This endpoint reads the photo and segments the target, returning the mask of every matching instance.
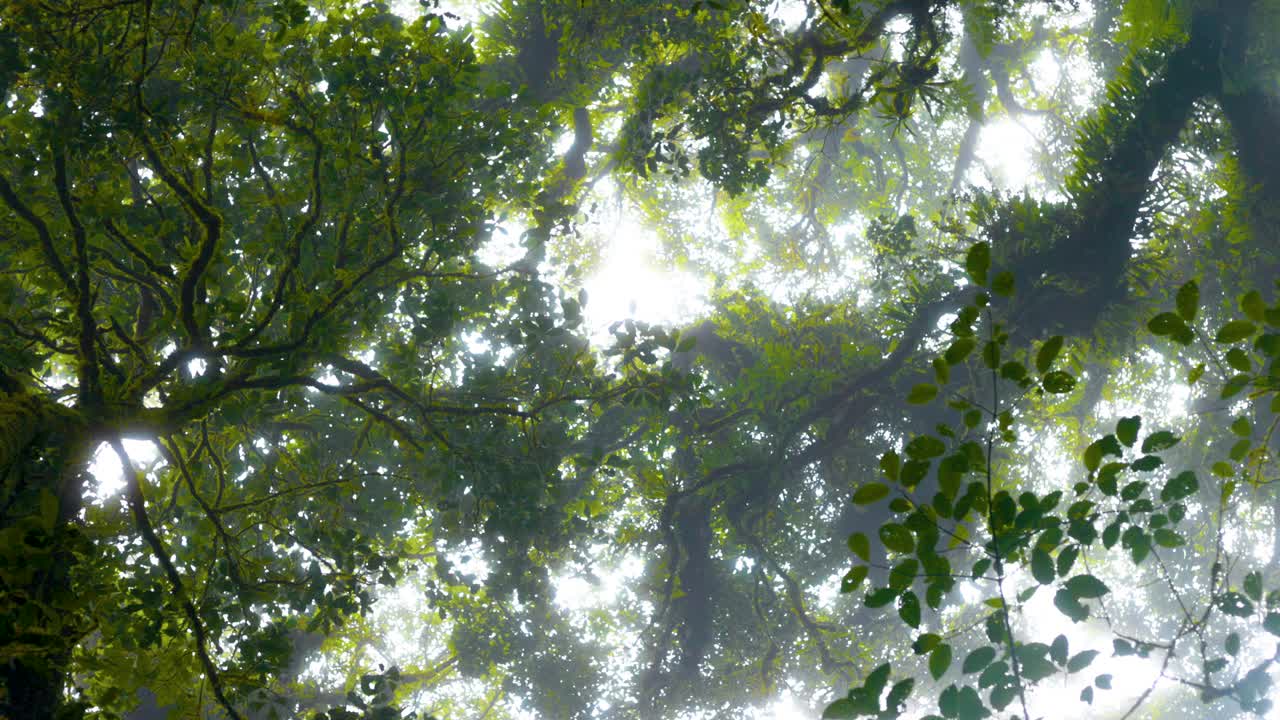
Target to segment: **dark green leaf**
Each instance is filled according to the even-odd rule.
[[[1249,617],[1254,611],[1254,607],[1252,602],[1248,598],[1241,594],[1236,592],[1226,592],[1215,598],[1215,604],[1224,614],[1240,617]]]
[[[870,562],[870,545],[868,537],[864,534],[860,532],[854,532],[848,538],[847,543],[850,550],[857,556],[865,562]]]
[[[1119,441],[1128,447],[1132,447],[1136,441],[1141,425],[1141,416],[1124,417],[1117,422],[1115,434]]]
[[[1053,560],[1048,553],[1039,548],[1035,548],[1032,552],[1030,565],[1032,574],[1036,581],[1043,585],[1047,585],[1053,582],[1055,578],[1055,568]]]
[[[1227,323],[1218,330],[1214,337],[1214,341],[1220,343],[1234,343],[1249,338],[1256,332],[1257,328],[1253,323],[1243,320],[1235,320]]]
[[[1043,387],[1046,392],[1057,394],[1062,394],[1070,392],[1076,386],[1076,378],[1068,373],[1061,371],[1052,371],[1044,375],[1042,382]]]
[[[930,673],[934,680],[940,680],[949,668],[951,662],[952,650],[951,645],[943,643],[937,646],[930,654],[928,665]]]
[[[907,445],[905,449],[908,456],[914,459],[928,459],[940,456],[946,452],[946,445],[939,439],[930,435],[919,435],[912,439]]]
[[[1263,594],[1262,579],[1261,573],[1254,571],[1246,574],[1243,583],[1243,589],[1246,595],[1252,600],[1256,602],[1260,602]]]
[[[1189,323],[1195,319],[1199,303],[1199,290],[1197,282],[1193,280],[1181,286],[1177,292],[1176,297],[1176,306],[1179,316],[1184,320]]]
[[[1060,666],[1064,665],[1068,662],[1069,642],[1065,635],[1059,634],[1050,645],[1050,657],[1054,663]]]
[[[889,480],[897,482],[900,469],[901,462],[897,453],[891,450],[881,456],[879,464],[881,469]]]
[[[1063,587],[1076,598],[1085,599],[1099,598],[1110,592],[1109,588],[1100,580],[1090,574],[1081,574],[1068,579]]]
[[[914,641],[912,646],[913,652],[917,655],[927,654],[940,644],[942,638],[938,635],[933,633],[923,633]]]
[[[1053,364],[1060,352],[1063,346],[1064,340],[1063,336],[1059,335],[1050,338],[1043,343],[1037,352],[1035,363],[1037,371],[1042,375],[1049,372]]]
[[[1280,636],[1280,612],[1271,612],[1266,615],[1262,624],[1263,628],[1272,635]]]
[[[1066,577],[1072,568],[1079,553],[1079,546],[1072,545],[1062,549],[1057,557],[1056,566],[1057,575],[1061,577]]]
[[[1247,317],[1256,322],[1261,323],[1265,321],[1266,313],[1266,305],[1260,293],[1256,290],[1252,290],[1241,296],[1239,304],[1241,309]]]
[[[1167,311],[1156,316],[1149,321],[1147,327],[1154,335],[1161,336],[1177,335],[1189,330],[1184,321],[1177,315]]]
[[[1088,608],[1081,604],[1075,595],[1064,588],[1060,588],[1055,594],[1054,601],[1055,606],[1065,615],[1073,620],[1073,622],[1080,622],[1087,619],[1089,613]]]
[[[822,716],[823,720],[850,720],[858,717],[862,714],[859,710],[858,704],[846,698],[841,698],[828,705],[823,712]]]
[[[905,704],[913,689],[915,681],[913,678],[907,678],[896,683],[890,690],[886,698],[886,711],[891,714],[896,714],[902,712],[905,708]]]
[[[1160,494],[1161,500],[1165,502],[1176,502],[1187,498],[1193,495],[1198,491],[1199,485],[1195,473],[1189,470],[1181,473],[1169,479]]]
[[[996,652],[994,648],[990,646],[983,646],[969,653],[963,662],[962,667],[962,673],[969,674],[979,672],[989,665],[996,658]]]
[[[944,360],[951,365],[956,365],[964,361],[967,356],[976,348],[977,342],[973,337],[960,337],[953,342],[944,353]]]
[[[867,566],[855,566],[844,575],[842,579],[840,593],[849,593],[855,591],[865,580],[868,574],[868,570]]]
[[[908,395],[907,401],[912,404],[923,404],[931,401],[938,395],[938,387],[929,383],[921,383],[914,386]]]
[[[1180,441],[1179,437],[1168,431],[1158,431],[1147,436],[1142,443],[1142,452],[1147,453],[1152,453],[1159,452],[1174,446]]]
[[[1153,533],[1153,538],[1158,545],[1170,548],[1177,547],[1185,544],[1185,540],[1181,535],[1166,528],[1158,528]]]
[[[878,608],[887,605],[898,597],[898,591],[886,587],[884,588],[879,588],[866,595],[864,599],[864,604],[870,608]]]
[[[974,243],[967,253],[965,264],[966,271],[970,278],[976,285],[983,286],[987,285],[987,276],[990,266],[990,245],[985,242]]]
[[[889,495],[890,489],[887,485],[877,482],[873,482],[862,485],[855,493],[852,498],[853,503],[859,505],[867,505],[873,503],[882,499]]]
[[[889,523],[880,527],[878,533],[882,542],[887,549],[901,553],[911,553],[915,547],[913,536],[907,528],[899,524]]]
[[[1097,650],[1087,650],[1076,654],[1071,657],[1067,664],[1067,673],[1075,673],[1081,671],[1090,665],[1099,654]]]
[[[898,606],[899,615],[903,622],[913,628],[918,628],[921,620],[921,608],[918,597],[912,591],[906,591],[899,597]]]

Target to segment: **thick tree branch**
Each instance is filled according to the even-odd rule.
[[[194,634],[197,654],[217,699],[232,720],[245,720],[226,697],[218,669],[208,653],[206,631],[197,611],[187,594],[184,584],[163,543],[154,530],[146,510],[141,474],[133,464],[119,436],[114,436],[110,442],[121,463],[126,485],[126,499],[133,515],[136,528],[145,540],[163,569],[170,583],[173,595],[185,614]]]

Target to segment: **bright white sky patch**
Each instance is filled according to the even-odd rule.
[[[1016,121],[1011,118],[1003,118],[983,126],[976,151],[977,158],[991,170],[997,188],[1008,190],[1020,190],[1024,187],[1033,184],[1036,176],[1034,157],[1036,138],[1032,133],[1040,131],[1041,120],[1028,116]]]
[[[788,690],[784,690],[778,699],[753,716],[758,720],[808,720],[812,716],[799,704]]]
[[[670,326],[685,323],[706,309],[706,285],[693,274],[669,270],[659,260],[660,242],[652,232],[646,231],[624,213],[620,213],[616,223],[606,239],[600,267],[585,283],[588,299],[584,314],[589,332],[594,339],[606,338],[609,325],[620,320],[629,319]]]
[[[786,29],[796,29],[807,17],[806,3],[799,0],[777,0],[768,7],[765,14],[769,19],[779,21]]]
[[[90,484],[90,494],[93,502],[100,504],[124,488],[124,476],[121,464],[110,444],[102,443],[98,447],[93,456],[88,469],[95,482]],[[123,443],[126,451],[137,468],[145,472],[150,472],[160,461],[158,448],[153,441],[125,439]]]

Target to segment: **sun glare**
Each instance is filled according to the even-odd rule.
[[[97,504],[101,504],[124,488],[124,475],[122,467],[113,449],[106,443],[102,443],[98,447],[89,466],[89,472],[94,481],[91,485],[92,500]],[[135,465],[145,473],[149,472],[162,462],[156,445],[153,441],[125,439],[123,443],[126,451]]]
[[[607,338],[609,326],[620,320],[628,319],[669,326],[687,322],[706,308],[706,286],[692,274],[668,269],[658,260],[660,249],[657,237],[645,231],[623,213],[606,240],[599,269],[585,283],[588,300],[584,315],[593,340],[600,342]]]
[[[1018,190],[1035,183],[1034,151],[1037,140],[1033,133],[1038,132],[1041,124],[1037,118],[1027,117],[1020,120],[1003,118],[985,125],[981,132],[976,155],[991,172],[991,179],[999,189]]]

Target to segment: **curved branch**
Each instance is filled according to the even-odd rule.
[[[136,470],[119,436],[115,436],[109,441],[121,463],[126,485],[126,499],[134,518],[135,525],[162,567],[170,583],[174,597],[178,602],[192,627],[199,659],[207,675],[216,698],[232,720],[245,720],[226,697],[218,669],[210,657],[207,648],[207,633],[194,605],[187,595],[184,584],[163,543],[157,535],[147,514],[141,483],[141,473]]]

